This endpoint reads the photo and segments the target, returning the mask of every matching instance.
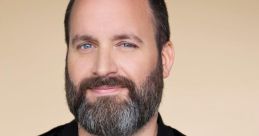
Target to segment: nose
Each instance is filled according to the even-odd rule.
[[[97,76],[108,76],[115,75],[117,72],[118,71],[116,63],[114,57],[113,58],[114,54],[112,52],[112,48],[99,48],[97,53],[96,56],[93,72],[94,75]]]

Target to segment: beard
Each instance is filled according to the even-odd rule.
[[[88,132],[94,135],[101,136],[129,136],[134,134],[148,122],[154,115],[158,110],[161,101],[163,88],[164,84],[163,82],[162,67],[160,60],[156,67],[146,78],[141,85],[137,86],[133,81],[122,76],[102,77],[92,77],[82,80],[78,86],[73,83],[69,76],[68,69],[66,63],[65,74],[65,86],[67,102],[70,110],[81,127],[82,127]],[[97,97],[95,101],[91,102],[87,99],[86,95],[87,91],[85,90],[96,88],[102,86],[117,86],[128,89],[128,98],[124,100],[118,96],[105,96]]]

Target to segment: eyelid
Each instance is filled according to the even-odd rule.
[[[118,43],[117,46],[122,46],[123,44],[127,44],[131,45],[135,48],[138,48],[138,45],[132,42],[124,41],[122,41]]]
[[[93,44],[90,42],[85,42],[78,44],[76,47],[76,49],[80,49],[82,46],[87,45],[92,45],[90,46],[95,47],[94,44]]]

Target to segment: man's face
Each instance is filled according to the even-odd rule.
[[[147,0],[76,0],[74,4],[71,16],[70,35],[70,41],[68,53],[68,72],[71,79],[76,86],[85,78],[101,76],[115,76],[120,75],[132,80],[139,86],[143,83],[145,79],[156,66],[157,62],[158,54],[156,46],[154,27],[152,20],[151,13]],[[106,86],[103,86],[99,88],[87,91],[86,98],[93,102],[100,96],[117,95],[124,99],[128,96],[128,90],[120,87],[110,88]]]
[[[70,41],[67,54],[66,73],[66,87],[68,103],[71,111],[75,116],[80,125],[92,133],[98,135],[127,135],[131,134],[144,125],[154,114],[157,110],[161,99],[163,84],[163,77],[162,62],[157,50],[155,38],[155,29],[152,19],[152,14],[147,0],[76,0],[72,9],[70,21]]]

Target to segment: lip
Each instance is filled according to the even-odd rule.
[[[95,88],[89,90],[98,96],[113,95],[115,95],[119,93],[122,89],[120,86],[102,86]]]

